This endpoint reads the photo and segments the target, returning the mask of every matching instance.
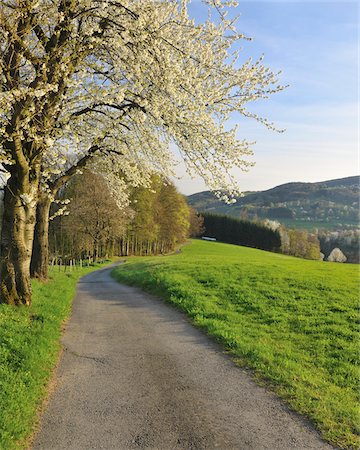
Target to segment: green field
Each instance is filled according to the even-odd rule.
[[[26,440],[34,428],[38,409],[41,405],[46,393],[46,387],[58,358],[60,347],[59,340],[63,321],[69,316],[77,282],[80,277],[101,266],[97,265],[89,268],[78,269],[70,273],[59,272],[54,269],[50,272],[50,281],[46,284],[33,281],[33,304],[30,308],[24,307],[15,308],[7,305],[0,305],[0,449],[6,450],[27,447]]]
[[[343,448],[360,448],[359,393],[358,266],[309,261],[253,249],[218,243],[193,241],[192,245],[184,247],[181,254],[163,257],[131,258],[126,264],[115,269],[112,274],[120,281],[140,286],[146,290],[161,296],[187,313],[195,324],[217,339],[232,353],[239,364],[251,368],[258,379],[264,380],[297,411],[308,416],[326,439]]]

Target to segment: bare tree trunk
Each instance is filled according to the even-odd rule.
[[[15,305],[30,305],[32,292],[30,274],[30,263],[32,250],[36,211],[36,207],[38,191],[38,174],[25,172],[13,174],[5,187],[4,202],[4,212],[2,224],[1,243],[0,276],[0,302]]]
[[[99,244],[97,240],[94,242],[94,246],[93,257],[95,263],[97,262],[99,254]]]
[[[39,198],[36,213],[36,220],[33,249],[30,268],[31,276],[39,279],[45,281],[48,279],[49,248],[49,214],[51,202],[48,196],[44,195]]]

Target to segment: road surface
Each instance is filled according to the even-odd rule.
[[[79,283],[72,315],[62,339],[64,350],[57,374],[56,385],[42,418],[40,429],[33,443],[33,449],[51,450],[56,449],[81,450],[95,449],[214,450],[330,449],[304,419],[289,411],[283,402],[265,388],[257,386],[245,371],[237,367],[220,347],[191,325],[183,314],[159,300],[137,289],[119,284],[110,277],[111,268],[106,268],[85,276]]]

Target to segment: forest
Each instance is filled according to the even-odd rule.
[[[206,236],[215,238],[223,242],[251,247],[271,251],[279,251],[281,246],[281,240],[279,232],[257,223],[248,221],[240,220],[227,216],[208,214],[203,214],[204,220],[204,224]]]
[[[150,184],[147,188],[140,186],[129,190],[128,201],[121,203],[112,195],[107,182],[103,177],[89,171],[84,171],[83,175],[77,175],[60,191],[58,201],[54,203],[51,213],[53,218],[50,222],[49,233],[49,249],[50,259],[53,264],[57,262],[65,262],[70,259],[96,259],[118,255],[148,255],[163,254],[171,252],[188,238],[190,232],[195,233],[197,216],[190,209],[183,195],[178,192],[174,185],[155,174],[151,176]],[[68,201],[65,211],[59,212]]]
[[[320,242],[316,235],[307,232],[302,230],[288,229],[276,221],[264,220],[266,221],[251,221],[238,219],[224,215],[209,214],[203,213],[205,234],[209,237],[213,237],[220,241],[227,243],[246,246],[264,250],[286,254],[306,259],[319,260],[323,258],[320,251]]]

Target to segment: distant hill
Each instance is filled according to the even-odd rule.
[[[209,212],[251,219],[255,218],[276,220],[287,226],[310,229],[315,228],[325,228],[330,230],[359,228],[359,176],[345,178],[313,183],[292,182],[281,185],[265,191],[245,192],[243,197],[237,198],[237,203],[229,205],[219,200],[209,190],[188,196],[188,203],[200,212]]]

